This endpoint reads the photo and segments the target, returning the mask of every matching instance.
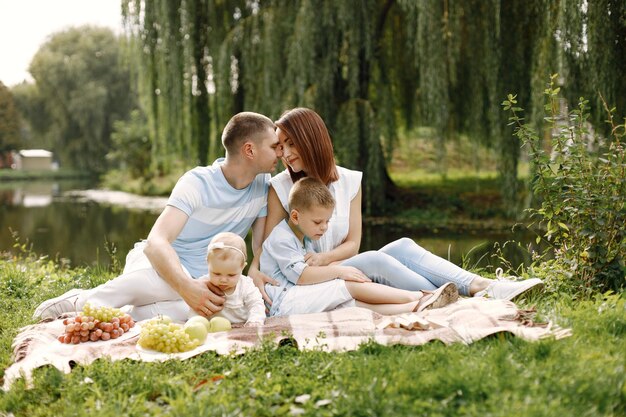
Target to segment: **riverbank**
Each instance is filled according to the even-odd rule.
[[[484,231],[488,233],[500,233],[509,231],[523,217],[521,212],[518,220],[508,216],[501,197],[497,176],[494,171],[471,172],[464,170],[451,171],[445,176],[419,171],[407,171],[395,170],[390,175],[395,184],[392,201],[388,202],[388,211],[383,215],[365,217],[364,222],[374,225],[385,225],[397,228],[405,227],[425,232]],[[142,196],[159,198],[168,196],[179,175],[170,175],[162,178],[144,179],[133,179],[125,177],[122,172],[112,172],[103,177],[102,186],[113,191],[120,191]],[[527,196],[524,187],[520,187],[520,207]]]
[[[105,205],[118,206],[134,210],[143,210],[157,214],[161,212],[166,205],[168,198],[164,197],[148,196],[142,196],[121,191],[94,189],[88,190],[77,190],[66,192],[63,197],[80,202],[94,202]]]

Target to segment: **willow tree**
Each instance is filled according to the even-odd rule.
[[[606,0],[588,3],[581,0],[548,1],[456,0],[427,1],[399,0],[231,0],[155,0],[151,1],[125,0],[122,5],[137,65],[144,107],[149,116],[152,135],[152,161],[154,170],[167,170],[176,158],[203,164],[220,154],[219,138],[222,125],[237,111],[252,110],[277,118],[287,107],[312,106],[326,121],[332,134],[339,163],[364,171],[364,197],[366,212],[380,212],[394,192],[386,170],[386,158],[393,148],[398,130],[420,125],[430,126],[436,130],[441,160],[445,161],[444,142],[464,133],[478,144],[495,147],[500,153],[499,169],[507,201],[515,200],[519,143],[509,132],[498,105],[508,92],[518,92],[522,106],[540,111],[538,101],[549,73],[562,72],[573,94],[606,91],[609,101],[619,105],[626,95],[626,85],[620,71],[624,66],[625,7],[622,2]]]

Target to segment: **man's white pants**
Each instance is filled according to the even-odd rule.
[[[182,321],[186,320],[190,309],[180,296],[164,279],[160,277],[143,252],[146,243],[142,241],[135,244],[134,248],[128,253],[123,274],[95,288],[83,292],[79,295],[76,308],[81,309],[87,301],[94,306],[106,306],[120,308],[131,305],[129,312],[135,321],[151,318],[160,315],[169,315],[172,319]],[[191,278],[187,270],[183,267],[184,272]]]

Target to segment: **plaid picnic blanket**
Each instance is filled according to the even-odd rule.
[[[459,342],[467,344],[497,333],[507,332],[531,342],[546,337],[559,338],[569,336],[570,331],[548,323],[534,323],[532,310],[519,310],[513,302],[478,298],[465,298],[443,308],[391,316],[383,316],[366,309],[354,307],[322,313],[267,318],[265,325],[260,327],[237,327],[227,332],[210,333],[204,344],[191,351],[174,354],[166,354],[143,349],[137,345],[141,323],[120,338],[114,340],[82,343],[77,345],[62,344],[56,339],[65,329],[61,319],[45,321],[23,328],[12,344],[14,363],[5,371],[3,389],[8,390],[15,380],[23,376],[29,381],[33,369],[46,365],[51,365],[66,373],[70,373],[72,364],[86,365],[101,357],[112,360],[129,359],[144,361],[162,361],[172,359],[186,359],[207,351],[212,351],[218,354],[240,354],[268,339],[278,344],[288,341],[302,350],[320,349],[328,351],[345,351],[357,349],[361,344],[372,341],[384,345],[420,345],[435,340],[448,344]]]

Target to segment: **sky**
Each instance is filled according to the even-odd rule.
[[[86,24],[109,27],[116,33],[122,33],[122,24],[120,6],[121,0],[0,0],[0,81],[7,86],[12,86],[26,80],[33,81],[28,71],[28,67],[34,55],[51,34],[75,26],[80,26]]]

